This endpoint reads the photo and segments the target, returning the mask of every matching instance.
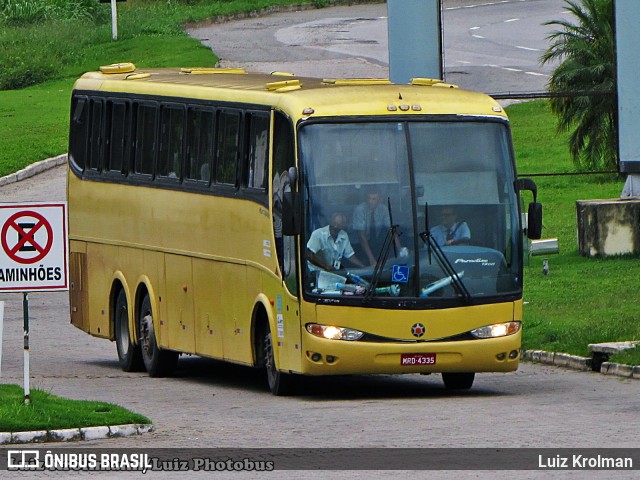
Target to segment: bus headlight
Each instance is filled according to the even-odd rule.
[[[307,331],[312,334],[319,337],[328,339],[353,341],[358,340],[364,336],[364,332],[353,329],[341,327],[321,325],[319,324],[307,324],[306,327]]]
[[[490,338],[501,337],[515,334],[520,330],[521,326],[521,322],[507,322],[505,323],[500,323],[482,327],[475,329],[470,332],[474,337],[479,338]]]

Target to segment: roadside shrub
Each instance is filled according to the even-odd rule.
[[[101,23],[107,21],[110,17],[110,10],[107,6],[102,4],[97,0],[46,0],[49,4],[50,18],[69,19],[84,19],[91,20],[97,23]]]
[[[102,5],[96,0],[0,0],[0,19],[10,26],[30,25],[56,19],[62,20],[67,19],[84,19],[96,22],[102,22],[107,20],[109,16],[109,10]]]
[[[9,90],[22,88],[44,82],[58,77],[66,66],[80,63],[86,54],[86,42],[90,41],[95,29],[81,20],[50,20],[43,24],[14,27],[7,29],[0,29],[0,90]],[[48,34],[48,30],[54,31],[56,34]],[[38,48],[33,47],[38,44]]]
[[[0,0],[0,18],[10,25],[25,25],[35,23],[44,20],[46,16],[47,5],[46,2],[41,2],[25,0]]]

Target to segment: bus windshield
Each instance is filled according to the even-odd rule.
[[[300,129],[300,166],[303,173],[303,212],[304,294],[317,297],[361,297],[373,302],[390,297],[411,298],[413,302],[464,301],[517,292],[521,287],[518,257],[519,223],[509,129],[504,122],[488,118],[458,118],[432,121],[416,120],[346,123],[310,123]]]

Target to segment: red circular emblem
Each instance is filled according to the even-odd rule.
[[[412,335],[416,337],[421,337],[425,334],[426,330],[426,329],[424,325],[420,323],[415,323],[411,328]]]

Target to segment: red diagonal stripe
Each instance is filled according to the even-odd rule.
[[[38,252],[42,253],[44,249],[35,241],[34,236],[35,234],[44,224],[43,220],[39,220],[41,221],[33,227],[28,233],[23,230],[20,226],[13,221],[11,222],[10,226],[14,228],[18,233],[21,237],[20,241],[11,249],[10,254],[14,254],[22,248],[27,242],[31,244]]]

